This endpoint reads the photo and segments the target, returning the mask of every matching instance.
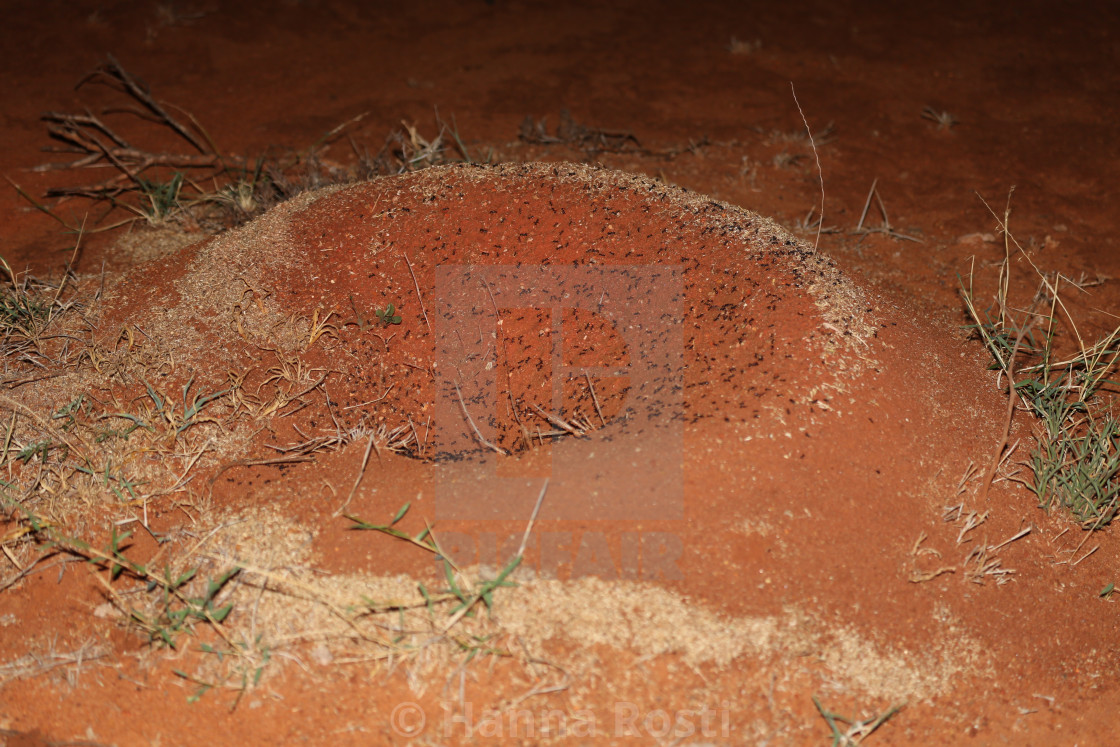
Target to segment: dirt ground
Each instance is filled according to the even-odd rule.
[[[1004,435],[1008,393],[969,331],[960,289],[970,279],[984,305],[994,298],[1005,253],[1002,219],[1024,250],[1011,255],[1008,299],[1025,309],[1043,273],[1060,273],[1086,287],[1062,295],[1085,340],[1113,330],[1120,299],[1116,174],[1120,165],[1120,6],[1031,2],[964,4],[542,2],[21,2],[6,2],[0,38],[0,172],[58,219],[37,210],[14,186],[0,191],[0,254],[18,274],[58,280],[76,245],[65,224],[85,224],[71,284],[83,307],[66,332],[94,352],[67,365],[7,354],[2,389],[6,485],[28,485],[36,458],[10,459],[13,448],[47,431],[83,454],[89,432],[58,413],[81,392],[90,423],[152,423],[151,434],[117,438],[101,470],[68,473],[83,486],[77,499],[38,476],[15,501],[53,525],[36,533],[7,499],[0,527],[0,744],[368,744],[845,744],[1110,744],[1120,702],[1116,599],[1100,592],[1120,580],[1116,527],[1085,533],[1066,514],[1038,509],[1026,463],[1036,426],[1016,411],[1008,443],[1020,442],[986,491],[983,478]],[[133,215],[102,200],[44,197],[49,189],[101,182],[113,169],[35,169],[73,156],[50,151],[44,112],[97,113],[139,148],[182,153],[176,134],[121,111],[121,93],[81,79],[112,56],[224,155],[312,154],[324,172],[351,173],[395,131],[420,155],[443,132],[441,165],[299,196],[250,223],[208,240],[210,226],[177,219],[93,231]],[[124,557],[160,574],[199,569],[182,597],[160,606],[160,583],[46,544],[64,535],[103,549],[127,529]],[[168,649],[137,614],[166,613],[189,596],[201,613]],[[462,571],[450,581],[425,528]],[[379,531],[409,503],[393,537]],[[393,302],[400,323],[375,317]],[[78,349],[59,337],[58,361]]]

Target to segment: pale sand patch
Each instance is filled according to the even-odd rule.
[[[417,580],[402,575],[328,574],[313,569],[315,532],[271,509],[256,508],[210,519],[214,528],[200,533],[192,556],[202,561],[198,584],[238,564],[246,569],[216,602],[235,606],[225,625],[231,639],[251,641],[257,648],[282,650],[301,644],[312,644],[310,660],[322,665],[359,661],[405,661],[414,680],[454,669],[463,659],[462,642],[477,638],[518,658],[550,662],[578,676],[592,675],[603,649],[629,653],[641,660],[673,656],[695,671],[752,670],[781,674],[782,681],[807,667],[842,690],[875,698],[920,700],[946,693],[960,676],[983,671],[981,648],[949,620],[943,620],[940,642],[921,652],[903,651],[871,640],[850,625],[830,624],[794,607],[772,616],[728,616],[693,602],[678,593],[644,582],[602,580],[594,577],[565,581],[514,574],[518,586],[494,590],[491,614],[479,603],[475,614],[444,630],[454,603],[430,581],[425,588],[434,606],[428,607]],[[471,567],[459,583],[462,589],[478,588],[479,572]]]

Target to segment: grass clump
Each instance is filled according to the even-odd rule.
[[[0,263],[6,282],[0,289],[0,355],[27,363],[37,358],[44,358],[43,344],[46,340],[48,328],[66,312],[74,306],[73,300],[62,298],[71,272],[68,266],[62,279],[56,287],[27,275],[19,276],[4,259],[0,257]]]
[[[1007,427],[984,486],[987,491],[998,463],[1006,458],[1012,416],[1017,407],[1030,413],[1036,419],[1036,441],[1028,464],[1033,474],[1033,482],[1020,481],[1035,493],[1039,506],[1049,511],[1056,505],[1068,510],[1084,529],[1095,530],[1110,524],[1120,511],[1120,423],[1105,407],[1105,396],[1116,383],[1111,377],[1120,354],[1120,326],[1095,343],[1087,345],[1061,296],[1066,289],[1084,290],[1085,284],[1056,273],[1043,273],[1008,231],[1009,207],[999,224],[1005,240],[1005,258],[1001,264],[997,294],[992,308],[978,309],[972,279],[960,289],[974,329],[993,358],[992,367],[1010,382]],[[1008,300],[1011,247],[1031,265],[1040,281],[1029,307],[1016,313]],[[1071,354],[1058,354],[1061,328],[1068,328],[1076,347]]]
[[[128,621],[147,634],[151,642],[177,649],[180,635],[193,632],[194,623],[202,622],[218,627],[233,609],[232,603],[218,603],[218,596],[227,585],[242,569],[236,565],[204,583],[196,577],[199,571],[198,567],[175,573],[168,564],[161,568],[133,561],[126,554],[132,532],[120,532],[114,527],[104,549],[99,549],[89,542],[64,532],[51,522],[29,509],[0,489],[0,505],[14,513],[21,514],[29,537],[39,541],[43,550],[49,553],[56,552],[79,558],[104,571],[104,576],[99,578],[111,603],[118,608]],[[151,595],[148,606],[130,603],[112,584],[123,576],[142,582]]]

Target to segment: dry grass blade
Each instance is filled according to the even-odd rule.
[[[891,226],[885,206],[877,190],[877,177],[873,182],[870,189],[857,226],[852,232],[857,235],[864,236],[876,233],[884,234],[892,238],[922,243],[921,239],[898,232]],[[864,228],[864,223],[866,219],[873,199],[876,201],[881,215],[881,225],[873,228]]]
[[[819,248],[819,243],[821,232],[823,228],[823,220],[825,212],[825,194],[823,178],[823,172],[818,153],[811,129],[804,113],[797,99],[796,93],[792,80],[791,82],[791,90],[795,103],[802,118],[811,147],[813,151],[817,167],[821,194],[820,217],[817,224],[817,233],[814,244],[814,249]]]
[[[428,318],[421,294],[419,285],[411,263],[406,253],[402,253],[411,277],[413,281],[418,300],[425,323],[430,333],[432,332],[431,324]]]
[[[16,660],[0,666],[0,684],[11,680],[37,676],[61,667],[73,667],[79,672],[84,663],[104,658],[110,654],[110,647],[89,642],[71,652],[60,653],[53,650],[43,653],[30,653]]]

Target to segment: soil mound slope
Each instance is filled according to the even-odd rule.
[[[219,382],[231,364],[249,362],[262,347],[305,353],[324,332],[323,353],[314,362],[332,367],[342,421],[423,422],[447,385],[457,383],[466,401],[498,387],[515,405],[483,414],[486,441],[509,452],[526,446],[526,435],[556,428],[535,411],[580,413],[598,423],[636,418],[645,424],[656,417],[691,422],[710,417],[765,421],[765,413],[793,401],[827,403],[867,350],[863,340],[873,333],[863,298],[826,259],[758,215],[636,176],[572,165],[447,166],[305,196],[238,231],[147,266],[125,278],[110,296],[110,320],[122,322],[141,308],[148,311],[147,334],[184,350],[200,374]],[[552,397],[553,363],[571,380],[583,369],[613,369],[630,377],[625,385],[600,384],[597,413],[588,383]],[[441,423],[442,434],[461,450],[484,448],[477,434]],[[555,320],[564,344],[555,350],[536,339]],[[400,324],[383,323],[376,313],[392,304]]]
[[[974,651],[933,596],[910,594],[916,543],[925,532],[938,541],[957,531],[940,520],[965,468],[993,442],[1002,405],[951,341],[843,275],[829,259],[759,215],[641,177],[570,164],[442,167],[304,195],[241,229],[137,268],[108,291],[101,329],[113,334],[128,319],[177,362],[167,377],[210,391],[231,386],[262,427],[235,429],[241,444],[205,468],[236,487],[236,466],[297,443],[370,432],[384,450],[425,461],[420,494],[443,529],[444,549],[463,565],[503,566],[540,499],[539,520],[524,563],[543,576],[653,580],[733,614],[773,614],[795,605],[838,616],[838,622],[928,648],[931,638]],[[351,499],[391,510],[378,495],[412,490],[396,478],[394,455]],[[274,484],[250,492],[253,502],[268,502]],[[312,474],[297,474],[300,486],[323,482]]]
[[[695,510],[719,510],[726,518],[791,513],[851,522],[839,541],[859,549],[899,535],[899,520],[917,537],[931,507],[910,504],[935,475],[950,486],[989,431],[972,369],[958,367],[948,344],[843,275],[828,259],[759,215],[645,178],[572,164],[453,165],[305,195],[239,230],[138,268],[109,292],[103,331],[139,316],[144,334],[178,361],[171,378],[194,381],[201,392],[235,385],[259,416],[275,416],[267,429],[245,430],[244,454],[309,437],[379,428],[392,449],[435,462],[438,519],[528,519],[544,476],[551,480],[541,519],[681,520]],[[318,383],[327,397],[302,396]]]

